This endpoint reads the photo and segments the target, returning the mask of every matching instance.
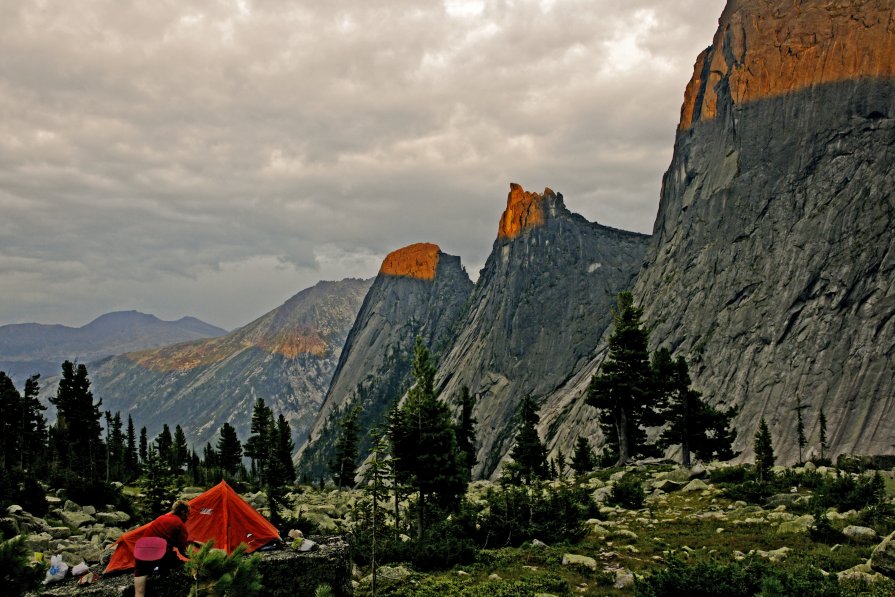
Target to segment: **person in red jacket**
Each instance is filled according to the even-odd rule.
[[[143,537],[159,537],[166,541],[167,547],[164,557],[159,561],[148,562],[137,559],[135,563],[134,581],[135,597],[144,597],[148,576],[157,565],[162,569],[169,569],[180,565],[180,560],[174,549],[178,550],[180,554],[185,555],[188,542],[188,534],[185,524],[189,517],[190,509],[189,504],[182,500],[176,500],[173,505],[170,512],[155,519],[149,526]]]

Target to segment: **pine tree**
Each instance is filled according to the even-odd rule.
[[[139,459],[137,448],[135,429],[132,417],[128,416],[127,438],[125,464],[128,480],[132,479],[137,475]]]
[[[54,444],[53,449],[57,467],[72,474],[91,480],[100,479],[101,469],[100,464],[104,449],[101,437],[102,431],[100,406],[102,401],[94,404],[86,367],[82,363],[76,367],[71,361],[65,361],[62,365],[62,374],[55,397],[51,397],[50,402],[57,408],[57,419],[53,435]]]
[[[29,471],[38,475],[46,472],[46,465],[45,461],[47,438],[47,429],[46,420],[42,413],[47,408],[39,402],[39,374],[34,374],[26,380],[19,411],[19,423],[18,434],[21,441],[20,459],[18,465],[20,470]]]
[[[567,467],[567,460],[566,456],[560,448],[555,459],[555,463],[557,471],[557,477],[561,479],[565,477],[565,471]]]
[[[220,430],[220,435],[217,446],[217,450],[220,468],[231,475],[236,475],[240,468],[242,455],[242,447],[235,430],[228,422],[225,422]]]
[[[20,439],[16,431],[17,418],[21,397],[10,378],[4,372],[0,372],[0,470],[7,471],[11,469],[14,463],[18,464],[20,449]]]
[[[170,428],[166,422],[161,431],[155,440],[155,447],[162,462],[166,464],[171,472],[176,472],[174,464],[173,437]]]
[[[266,474],[269,462],[274,428],[274,419],[272,410],[266,406],[263,398],[258,398],[253,409],[250,431],[251,435],[245,443],[245,455],[250,458],[258,477],[257,481],[262,487],[266,482]]]
[[[819,423],[820,445],[820,456],[821,460],[825,460],[825,454],[827,447],[827,422],[824,411],[822,409],[819,414]]]
[[[764,418],[762,418],[754,439],[755,465],[760,481],[763,482],[769,478],[775,461],[775,457],[772,444],[772,439],[768,427]]]
[[[700,393],[692,388],[687,364],[683,357],[672,359],[668,349],[660,349],[654,355],[652,366],[654,385],[658,401],[664,407],[661,412],[668,424],[657,441],[658,446],[664,448],[680,444],[682,451],[682,465],[691,466],[691,453],[704,460],[718,459],[728,460],[734,457],[732,443],[736,435],[730,424],[737,411],[734,407],[726,410],[716,409],[702,400]]]
[[[596,460],[594,452],[587,438],[578,435],[575,446],[571,466],[575,471],[579,475],[592,471],[596,465]]]
[[[276,525],[281,519],[279,511],[286,502],[287,486],[295,481],[295,471],[292,461],[292,455],[295,447],[291,435],[291,429],[288,422],[281,413],[274,428],[267,472],[267,489],[268,503],[271,515],[271,521]]]
[[[172,446],[172,470],[176,473],[181,472],[184,466],[188,465],[190,456],[185,434],[179,423],[175,428]]]
[[[143,495],[140,504],[144,519],[151,520],[167,512],[176,495],[176,489],[168,464],[159,454],[154,446],[149,446],[144,467],[144,474],[141,478],[140,483]]]
[[[447,405],[439,401],[434,389],[435,368],[432,362],[429,351],[423,344],[421,339],[417,337],[412,372],[415,382],[407,394],[407,398],[390,420],[389,436],[393,454],[396,458],[396,470],[418,494],[417,507],[417,537],[421,539],[428,522],[428,515],[433,506],[442,511],[453,511],[458,507],[466,489],[465,456],[458,451],[455,430]]]
[[[468,387],[463,386],[461,390],[460,399],[461,413],[459,425],[456,432],[458,449],[464,455],[465,469],[467,473],[467,482],[471,480],[472,470],[477,463],[476,452],[476,434],[475,429],[477,422],[473,415],[475,399],[470,393]]]
[[[651,387],[652,378],[647,348],[648,334],[641,324],[642,309],[634,305],[633,297],[629,291],[618,294],[618,306],[612,310],[614,329],[608,340],[609,352],[598,373],[594,375],[588,390],[587,403],[600,410],[600,423],[607,441],[618,454],[618,465],[627,464],[633,456],[649,452],[643,427],[654,423],[652,408],[657,407]]]
[[[538,413],[538,408],[531,396],[524,396],[519,408],[519,427],[514,445],[510,453],[513,463],[509,470],[509,481],[516,483],[521,482],[529,485],[536,479],[547,479],[548,470],[546,454],[546,448],[538,436],[537,427],[540,420]]]
[[[386,523],[384,513],[380,512],[380,504],[384,504],[388,498],[387,487],[392,480],[393,462],[389,455],[389,445],[386,436],[373,437],[373,446],[363,478],[364,493],[372,500],[372,514],[370,523],[371,531],[371,551],[370,556],[372,580],[371,587],[372,594],[376,595],[377,575],[377,563],[376,554],[377,538],[384,534]]]
[[[802,410],[809,407],[802,404],[800,398],[797,400],[797,404],[795,408],[797,415],[797,426],[796,430],[798,450],[799,457],[798,460],[800,464],[803,462],[803,450],[807,444],[803,419]]]
[[[147,460],[148,456],[148,439],[147,430],[145,426],[141,427],[139,445],[139,459],[141,464],[145,464]]]
[[[357,406],[349,410],[339,423],[339,434],[336,440],[334,458],[329,464],[330,470],[337,487],[340,491],[344,487],[354,487],[357,467],[359,426],[358,419],[360,410]]]

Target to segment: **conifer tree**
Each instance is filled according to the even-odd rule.
[[[53,448],[57,463],[63,470],[90,480],[100,479],[100,464],[104,449],[101,437],[102,432],[100,407],[102,400],[94,404],[86,367],[82,363],[76,367],[71,361],[65,361],[62,365],[62,374],[55,397],[51,397],[50,402],[57,408],[57,421],[53,432],[54,444]]]
[[[772,444],[772,439],[768,427],[764,418],[762,418],[754,439],[754,446],[756,470],[760,481],[763,482],[769,478],[775,461],[775,457]]]
[[[144,474],[141,478],[140,482],[143,496],[140,503],[144,519],[148,521],[167,512],[176,494],[174,481],[167,462],[159,454],[155,446],[150,446],[147,451],[147,456],[144,468]]]
[[[354,487],[357,469],[359,428],[358,419],[360,409],[355,405],[342,419],[339,423],[339,434],[336,440],[334,458],[329,464],[330,470],[337,487],[340,491],[344,487]]]
[[[135,429],[132,417],[129,414],[128,418],[127,439],[125,463],[128,479],[132,479],[137,475],[139,458],[137,448]]]
[[[412,372],[415,383],[408,392],[405,402],[397,408],[397,412],[390,420],[389,436],[396,462],[396,469],[407,482],[417,493],[417,539],[421,538],[428,523],[428,516],[433,506],[442,511],[453,511],[459,504],[466,489],[465,456],[457,449],[456,428],[452,423],[449,408],[437,398],[434,388],[435,369],[429,351],[417,337]]]
[[[714,459],[729,460],[735,456],[731,446],[736,435],[730,424],[737,411],[734,407],[724,410],[714,408],[703,400],[700,393],[692,388],[687,364],[683,357],[672,359],[669,350],[662,348],[654,354],[652,368],[657,402],[663,406],[661,413],[668,424],[657,441],[658,446],[664,448],[680,444],[682,452],[682,465],[691,466],[691,454],[695,453],[697,457],[706,460]]]
[[[257,482],[262,486],[266,484],[266,479],[274,433],[274,419],[272,410],[266,406],[263,398],[257,398],[253,411],[250,430],[251,434],[245,445],[245,455],[249,457],[258,477]]]
[[[594,452],[587,438],[578,435],[575,446],[571,466],[575,471],[579,475],[592,471],[596,465],[596,460]]]
[[[175,428],[172,447],[172,470],[177,473],[181,472],[184,466],[189,463],[189,450],[184,431],[178,423]]]
[[[825,414],[822,408],[819,414],[820,456],[821,460],[825,460],[825,454],[827,447],[827,422]]]
[[[47,427],[46,420],[42,413],[47,408],[39,402],[39,374],[34,374],[26,380],[18,415],[18,434],[21,444],[18,466],[20,470],[28,470],[36,474],[44,474],[46,466],[45,459],[47,439]]]
[[[457,429],[457,445],[464,458],[467,482],[471,480],[472,470],[477,463],[476,452],[476,434],[475,429],[477,422],[473,414],[475,399],[470,393],[468,387],[463,386],[461,390],[460,399],[461,413],[459,425]]]
[[[535,480],[547,478],[548,468],[546,454],[546,448],[538,436],[537,427],[540,420],[538,413],[538,408],[533,399],[528,395],[523,398],[519,408],[519,417],[520,421],[515,443],[510,453],[513,463],[509,470],[509,478],[511,482],[530,484]]]
[[[173,438],[171,431],[167,423],[164,423],[161,431],[155,440],[155,447],[162,462],[168,467],[171,472],[177,472],[174,463]]]
[[[225,422],[221,428],[217,448],[219,466],[226,472],[231,475],[236,475],[240,468],[243,451],[235,430],[228,422]]]
[[[799,457],[798,460],[800,464],[803,462],[803,450],[807,443],[805,435],[805,431],[802,413],[802,410],[809,407],[807,405],[803,405],[799,397],[795,408],[797,415],[797,424],[796,433]]]
[[[614,329],[608,340],[609,352],[598,373],[594,375],[588,390],[587,403],[600,410],[600,423],[607,441],[618,454],[617,465],[626,465],[634,455],[648,452],[644,425],[654,424],[651,409],[657,406],[651,388],[652,379],[648,351],[648,334],[641,322],[643,310],[635,305],[630,291],[618,294],[617,307],[612,309]]]
[[[288,422],[281,413],[274,428],[270,453],[270,459],[267,469],[267,489],[268,503],[271,514],[271,520],[276,526],[281,518],[279,513],[280,509],[286,502],[287,486],[295,481],[295,471],[292,461],[292,455],[295,446],[291,436],[291,429]]]
[[[141,464],[145,464],[147,460],[148,456],[148,440],[147,429],[144,425],[140,430],[139,451],[139,459]]]
[[[565,476],[565,471],[567,467],[567,460],[566,456],[560,448],[555,459],[555,463],[557,471],[557,477],[561,479]]]

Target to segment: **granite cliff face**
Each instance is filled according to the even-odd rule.
[[[490,477],[511,448],[516,431],[515,415],[519,402],[528,393],[540,401],[559,387],[586,363],[610,321],[609,306],[618,292],[629,287],[643,260],[648,240],[646,236],[594,224],[565,208],[562,195],[546,188],[543,194],[525,192],[519,185],[513,184],[507,199],[507,208],[500,220],[497,240],[475,287],[453,343],[440,365],[437,382],[444,400],[453,401],[465,385],[478,397],[474,413],[478,420],[478,463],[474,475]]]
[[[381,423],[388,410],[408,387],[415,339],[419,335],[437,357],[450,340],[456,320],[462,312],[473,286],[458,257],[442,253],[436,244],[420,243],[397,250],[387,256],[376,279],[366,296],[346,342],[331,384],[310,433],[310,442],[300,448],[298,458],[302,474],[314,478],[327,473],[327,464],[331,458],[340,418],[357,405],[361,408],[359,419],[361,429],[368,430]],[[369,436],[362,434],[360,447],[362,456],[369,447]]]
[[[342,347],[371,282],[367,280],[347,279],[339,282],[322,282],[297,294],[281,306],[247,325],[221,337],[107,358],[90,368],[94,394],[103,399],[103,408],[131,414],[137,426],[146,425],[150,435],[156,434],[164,423],[182,425],[189,441],[198,446],[215,439],[221,425],[226,421],[234,426],[241,438],[248,437],[252,408],[257,398],[262,397],[275,413],[283,413],[290,421],[298,443],[303,441],[319,409],[339,359]]]
[[[686,94],[672,162],[666,174],[647,265],[638,277],[634,292],[645,308],[645,319],[653,325],[652,342],[688,356],[696,385],[714,401],[740,405],[738,447],[749,457],[752,437],[761,417],[767,419],[782,461],[796,460],[795,407],[798,400],[810,406],[805,415],[809,447],[818,445],[818,412],[825,410],[832,453],[891,453],[895,442],[895,152],[895,10],[890,0],[859,0],[851,2],[742,0],[728,2],[712,45],[699,58]]]

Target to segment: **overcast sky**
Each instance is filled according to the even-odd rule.
[[[386,253],[412,242],[429,241],[460,257],[474,279],[490,251],[511,181],[540,192],[546,185],[564,194],[567,207],[594,222],[650,233],[657,208],[662,173],[668,165],[685,86],[697,54],[710,43],[724,0],[359,0],[253,1],[0,0],[0,324],[32,321],[80,326],[107,311],[135,309],[172,320],[188,314],[229,329],[245,324],[318,280],[373,276]]]

